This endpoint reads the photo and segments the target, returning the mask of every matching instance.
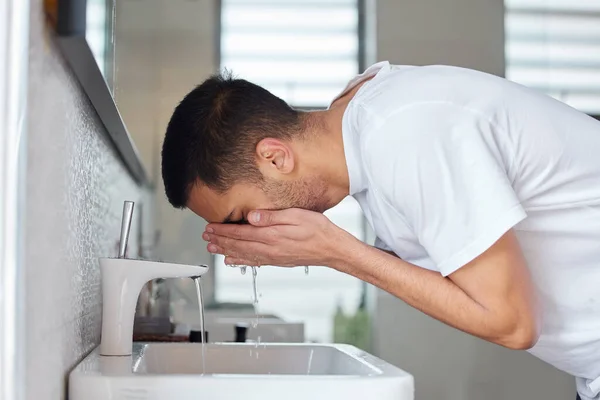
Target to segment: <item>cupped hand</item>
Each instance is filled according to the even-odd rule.
[[[221,224],[208,224],[202,238],[209,242],[207,248],[210,253],[225,255],[225,263],[229,265],[245,265],[254,266],[269,265],[289,267],[313,265],[328,266],[343,256],[343,249],[349,241],[356,240],[353,236],[338,227],[322,214],[301,209],[289,209],[280,211],[260,210],[249,212],[247,225]]]

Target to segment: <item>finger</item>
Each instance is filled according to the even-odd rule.
[[[243,258],[244,257],[235,251],[236,250],[229,249],[210,243],[207,247],[208,252],[212,254],[217,254],[222,255],[226,257],[231,257],[231,256],[239,258]]]
[[[220,254],[225,255],[224,251],[225,250],[220,247],[212,243],[209,243],[207,246],[207,251],[212,254]]]
[[[272,247],[263,243],[239,240],[213,235],[211,242],[207,247],[209,252],[219,254],[230,256],[237,258],[244,258],[254,260],[255,262],[259,262],[259,260],[268,259],[272,251]]]
[[[251,211],[248,215],[248,222],[254,226],[290,225],[299,225],[302,221],[302,216],[306,213],[310,213],[309,211],[297,209],[287,209],[283,210],[259,210]]]
[[[213,224],[211,224],[206,227],[206,232],[204,232],[202,236],[205,241],[212,241],[214,236],[226,237],[238,240],[242,240],[266,243],[271,242],[275,232],[271,232],[272,228],[262,227],[257,227],[250,225]]]
[[[260,243],[258,242],[240,240],[233,238],[218,235],[214,234],[210,234],[209,237],[210,243],[215,245],[226,250],[234,251],[238,251],[241,246],[251,245],[253,243]]]
[[[249,237],[253,236],[252,232],[258,228],[248,225],[224,224],[208,224],[202,237],[206,240],[210,240],[210,236],[213,234],[223,236],[231,237],[231,238],[244,240]]]

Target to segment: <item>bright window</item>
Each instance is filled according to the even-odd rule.
[[[359,70],[359,11],[358,0],[222,0],[221,21],[221,67],[231,69],[235,75],[264,87],[294,106],[301,107],[325,107]]]
[[[263,86],[295,107],[319,108],[328,106],[331,101],[359,71],[359,0],[222,0],[221,21],[221,67],[229,69],[237,76]],[[304,268],[289,269],[285,268],[263,267],[258,271],[259,313],[274,314],[286,320],[304,322],[306,340],[330,343],[332,339],[333,317],[338,304],[347,312],[355,311],[360,301],[363,285],[359,280],[327,268],[311,266],[309,276],[305,275]],[[216,280],[215,297],[218,302],[252,302],[252,275],[249,270],[243,277],[238,269],[225,267],[222,256],[215,259]],[[351,198],[346,198],[343,202],[325,213],[333,222],[364,241],[364,219],[358,203]]]
[[[595,115],[600,115],[600,0],[506,0],[506,34],[507,78],[531,87],[536,88],[587,113]]]

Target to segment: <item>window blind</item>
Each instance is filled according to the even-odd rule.
[[[600,115],[600,0],[506,0],[506,38],[507,78],[530,87],[538,89],[584,112],[595,115]]]
[[[301,107],[325,107],[332,99],[359,70],[359,17],[358,0],[222,0],[221,17],[221,41],[220,46],[221,67],[231,70],[235,76],[249,80],[264,87],[294,106]]]

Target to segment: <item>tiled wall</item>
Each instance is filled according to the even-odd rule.
[[[66,377],[71,368],[99,343],[101,320],[100,275],[97,261],[98,257],[115,255],[123,200],[140,201],[145,194],[129,176],[104,134],[103,127],[90,103],[63,58],[46,23],[42,8],[42,0],[31,0],[31,9],[27,155],[25,260],[26,290],[26,348],[26,398],[50,400],[66,398]],[[138,224],[133,220],[129,255],[135,255]]]

